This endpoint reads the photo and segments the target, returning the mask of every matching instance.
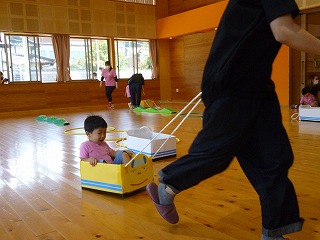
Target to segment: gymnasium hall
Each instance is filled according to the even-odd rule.
[[[199,94],[204,67],[222,15],[229,1],[223,0],[0,0],[0,70],[7,81],[0,85],[0,240],[78,240],[101,239],[116,240],[120,239],[169,240],[261,240],[261,210],[258,196],[235,158],[226,170],[179,194],[174,201],[180,216],[179,224],[168,224],[157,212],[144,187],[134,191],[122,194],[83,187],[80,164],[79,147],[87,138],[82,125],[88,115],[99,115],[105,119],[111,130],[106,133],[106,142],[114,149],[126,149],[127,145],[127,131],[147,127],[153,131],[176,136],[175,154],[152,160],[153,179],[148,179],[158,184],[159,170],[186,154],[196,135],[202,128],[203,103],[189,103]],[[294,163],[289,172],[289,177],[295,187],[301,215],[305,220],[302,231],[286,236],[291,240],[320,240],[320,119],[300,120],[298,109],[289,107],[300,103],[301,91],[309,77],[315,74],[320,78],[320,56],[282,46],[273,65],[272,77],[281,106],[282,117],[294,154]],[[294,21],[320,39],[320,0],[296,0],[301,11]],[[128,108],[129,99],[124,95],[128,80],[134,73],[142,73],[144,77],[144,92],[141,103],[145,110],[152,107],[152,111],[137,111]],[[118,79],[118,86],[112,94],[114,109],[109,109],[104,87],[100,87],[101,72],[106,61],[110,61]],[[158,109],[170,109],[166,113]],[[48,121],[54,119],[61,122]]]

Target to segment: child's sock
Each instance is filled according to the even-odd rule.
[[[282,236],[276,237],[270,237],[263,235],[262,236],[262,240],[283,240],[287,239],[283,237]]]
[[[158,187],[158,189],[159,201],[161,205],[172,205],[173,203],[174,198],[176,194],[168,187],[164,184],[160,183]]]

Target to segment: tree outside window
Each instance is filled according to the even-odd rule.
[[[151,66],[149,48],[149,41],[122,40],[115,40],[115,48],[116,57],[117,73],[119,78],[127,78],[131,77],[135,73],[142,73],[145,79],[151,79]]]

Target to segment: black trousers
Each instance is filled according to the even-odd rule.
[[[131,83],[129,86],[130,93],[131,97],[131,103],[133,107],[139,107],[141,102],[141,95],[142,85],[137,83]]]
[[[302,220],[299,216],[299,209],[295,191],[292,183],[288,178],[288,170],[293,162],[293,154],[287,134],[283,126],[279,103],[276,94],[272,93],[267,97],[258,98],[228,97],[219,99],[207,104],[203,118],[203,128],[198,134],[190,148],[188,154],[169,165],[159,172],[159,181],[172,187],[174,191],[181,191],[187,189],[212,176],[225,170],[229,165],[233,158],[237,158],[244,172],[260,198],[262,213],[263,228],[270,230],[277,229],[287,225],[299,222],[300,227]]]
[[[113,86],[106,86],[105,89],[105,94],[107,98],[108,101],[111,102],[112,102],[112,93],[115,89],[117,87]]]

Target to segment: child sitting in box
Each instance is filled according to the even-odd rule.
[[[302,89],[302,94],[303,96],[301,97],[300,104],[305,105],[310,105],[312,107],[317,107],[318,105],[318,103],[315,98],[314,95],[312,95],[309,88],[306,87]]]
[[[130,161],[131,157],[134,153],[131,151],[116,151],[111,148],[105,141],[107,129],[107,124],[105,120],[99,116],[93,115],[87,117],[84,122],[84,129],[88,138],[88,141],[82,143],[80,147],[80,159],[83,161],[88,161],[93,167],[99,162],[103,163],[116,164],[126,164]]]

